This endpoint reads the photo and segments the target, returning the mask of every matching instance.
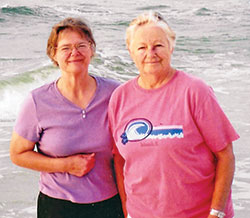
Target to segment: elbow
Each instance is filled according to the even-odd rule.
[[[20,165],[17,163],[19,163],[18,158],[18,154],[17,154],[11,150],[10,151],[9,153],[11,162],[16,165]]]
[[[24,161],[27,161],[27,153],[33,150],[35,145],[35,142],[32,142],[20,136],[14,132],[11,139],[9,152],[10,158],[10,159],[13,163],[20,166],[22,165]]]
[[[12,142],[10,144],[10,148],[9,153],[11,162],[16,165],[20,165],[20,157],[22,154],[22,152],[17,149],[18,147],[17,145]]]

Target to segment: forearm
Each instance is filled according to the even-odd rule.
[[[16,154],[12,154],[11,157],[12,162],[17,165],[22,167],[38,171],[48,172],[49,173],[62,172],[66,172],[67,167],[67,163],[64,158],[54,158],[48,157],[44,155],[34,151],[27,151],[20,153]]]
[[[222,211],[224,211],[229,194],[230,193],[235,169],[235,159],[232,150],[232,145],[230,144],[226,150],[216,154],[218,160],[217,162],[216,171],[215,186],[212,200],[211,207],[212,208]]]
[[[127,217],[126,200],[126,194],[124,184],[123,168],[124,164],[124,160],[119,154],[115,154],[114,157],[114,162],[116,178],[117,185],[120,196],[122,203],[123,210],[124,214],[124,217]]]
[[[83,176],[92,170],[95,164],[95,154],[78,154],[66,157],[60,158],[55,158],[44,155],[34,151],[35,142],[30,141],[20,136],[14,132],[11,139],[10,148],[10,157],[13,163],[19,166],[31,169],[33,170],[46,172],[51,173],[56,173],[58,172],[63,173],[65,172],[79,177]]]

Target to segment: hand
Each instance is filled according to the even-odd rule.
[[[81,177],[85,175],[90,172],[93,168],[95,164],[95,153],[91,153],[93,154],[79,154],[67,157],[66,160],[66,172],[73,175],[78,176],[76,177]]]

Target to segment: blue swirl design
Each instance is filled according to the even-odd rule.
[[[122,142],[124,145],[129,141],[139,141],[144,139],[149,136],[152,130],[152,125],[150,121],[146,119],[132,119],[127,125],[124,132],[121,136],[122,140]]]
[[[126,126],[124,131],[120,137],[122,138],[122,142],[124,145],[129,141],[138,141],[146,139],[146,138],[151,139],[162,139],[171,138],[169,139],[176,138],[182,138],[184,137],[183,133],[183,129],[182,126],[175,125],[165,126],[158,126],[153,128],[153,127],[152,123],[148,120],[146,119],[141,118],[137,119],[134,119],[130,121],[129,122]]]

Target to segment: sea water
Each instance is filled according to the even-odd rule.
[[[129,0],[93,0],[89,1],[71,0],[1,0],[0,5],[0,154],[0,218],[36,218],[36,200],[38,192],[38,181],[39,173],[21,168],[12,164],[9,158],[9,143],[13,126],[21,103],[30,90],[52,81],[60,76],[60,71],[54,66],[46,55],[46,44],[52,26],[59,21],[66,17],[83,17],[87,19],[92,27],[97,44],[96,55],[91,64],[89,71],[94,74],[115,79],[124,82],[131,78],[135,77],[138,73],[128,54],[125,43],[125,31],[130,21],[142,12],[152,10],[161,12],[177,35],[176,47],[172,59],[172,65],[178,69],[200,77],[213,87],[220,104],[241,137],[233,144],[236,158],[236,172],[232,188],[236,218],[244,218],[249,217],[250,207],[250,103],[250,0],[167,0],[139,0],[135,1]]]

